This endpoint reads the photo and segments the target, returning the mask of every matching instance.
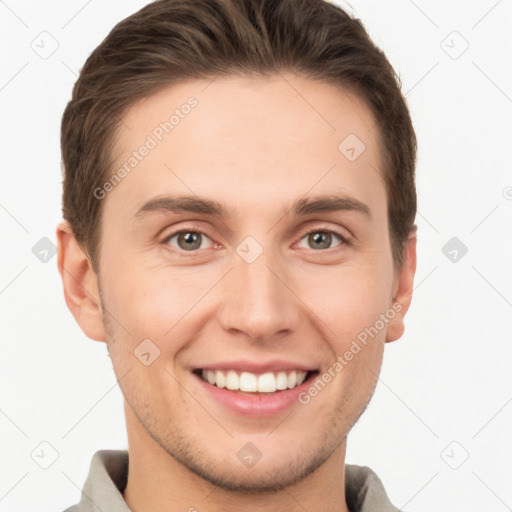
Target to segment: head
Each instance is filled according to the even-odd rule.
[[[361,23],[333,4],[317,0],[283,1],[229,0],[155,1],[117,25],[86,61],[62,120],[62,156],[64,172],[63,223],[58,227],[59,261],[68,306],[88,337],[106,342],[127,404],[127,422],[195,474],[230,490],[264,490],[298,481],[321,465],[340,448],[374,392],[385,342],[400,338],[411,296],[415,265],[415,136],[398,78],[382,51],[373,44]],[[277,361],[309,370],[305,391],[286,411],[253,416],[235,411],[211,397],[199,375],[203,369],[240,361],[270,366]],[[255,467],[245,468],[236,453],[250,441],[263,455]]]

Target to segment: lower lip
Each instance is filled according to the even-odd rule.
[[[286,410],[298,401],[298,396],[310,386],[312,380],[316,377],[316,373],[313,374],[300,385],[294,388],[280,391],[270,394],[245,394],[235,391],[231,391],[225,388],[221,388],[204,381],[196,373],[191,374],[198,380],[200,384],[211,397],[224,406],[235,413],[247,416],[260,417],[269,417],[280,413]]]

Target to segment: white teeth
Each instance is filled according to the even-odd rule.
[[[226,372],[218,370],[214,371],[208,370],[202,370],[202,379],[211,384],[221,388],[226,388],[230,390],[238,390],[244,392],[253,392],[270,393],[293,388],[302,384],[306,378],[307,372],[294,370],[288,373],[284,371],[276,372],[278,373],[269,372],[259,375],[248,372],[243,372],[239,375],[235,370],[230,370]]]
[[[226,379],[226,385],[227,389],[232,390],[238,390],[239,388],[239,379],[238,374],[234,371],[231,370],[227,372]]]
[[[258,379],[256,375],[248,372],[242,372],[240,376],[239,389],[244,392],[256,392],[258,389]]]
[[[214,384],[215,384],[220,388],[224,388],[226,385],[226,381],[224,373],[220,371],[216,371],[215,374],[215,380]]]
[[[258,392],[275,392],[277,387],[276,382],[276,378],[273,373],[266,373],[258,376]]]
[[[306,377],[306,372],[297,372],[297,381],[296,385],[298,386],[302,384],[304,381]]]
[[[276,383],[276,389],[279,390],[284,390],[288,388],[288,381],[287,377],[286,372],[282,371],[277,374]]]

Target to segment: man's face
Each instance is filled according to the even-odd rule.
[[[382,327],[382,315],[391,310],[399,284],[398,273],[394,273],[387,215],[387,202],[377,128],[369,109],[358,98],[332,86],[289,75],[260,78],[219,78],[211,81],[189,81],[168,88],[134,105],[126,114],[117,143],[117,170],[145,143],[150,149],[120,182],[109,191],[103,201],[99,283],[109,352],[127,404],[128,427],[155,442],[185,467],[227,489],[271,489],[295,482],[344,449],[346,435],[365,408],[375,388],[388,328],[402,319],[398,313]],[[278,390],[265,396],[217,387],[203,381],[199,375],[206,367],[222,380],[214,370],[233,370],[249,386],[267,372],[262,382],[293,385],[293,369],[316,372],[297,389]],[[184,196],[220,203],[227,214],[223,217],[203,211],[175,211],[153,200]],[[295,201],[311,202],[321,196],[342,197],[342,209],[294,211]],[[169,133],[157,129],[176,109],[180,110],[179,120]],[[307,390],[331,368],[332,379],[315,394]],[[367,328],[367,343],[352,344]],[[192,96],[198,101],[192,108],[182,108]],[[343,358],[342,369],[333,364]]]

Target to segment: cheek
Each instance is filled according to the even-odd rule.
[[[381,314],[385,313],[389,307],[389,297],[392,284],[385,272],[376,265],[372,265],[373,269],[366,267],[341,267],[335,272],[331,273],[323,279],[326,285],[310,294],[306,300],[311,309],[315,311],[329,329],[330,335],[335,340],[336,348],[341,350],[361,333],[375,325]],[[384,335],[385,331],[379,322],[379,330]]]
[[[215,308],[219,306],[218,287],[210,297],[208,292],[218,285],[226,269],[210,265],[202,267],[184,266],[149,266],[143,256],[110,248],[104,254],[116,254],[116,261],[105,260],[102,282],[109,284],[103,291],[108,310],[126,331],[118,330],[119,335],[127,337],[125,331],[132,333],[130,344],[135,345],[145,338],[153,339],[157,342],[171,337],[176,340],[182,335],[186,325],[195,316],[194,324],[198,324],[215,314]],[[283,276],[300,300],[291,295],[289,300],[294,301],[296,308],[304,310],[303,318],[309,317],[331,342],[331,347],[341,354],[347,345],[363,331],[372,326],[389,305],[387,300],[391,289],[390,267],[378,252],[355,263],[326,266],[309,264],[306,272],[290,266]]]
[[[113,315],[117,314],[127,330],[138,336],[154,337],[158,339],[164,337],[173,327],[181,319],[198,304],[202,297],[215,281],[211,273],[199,274],[188,271],[183,266],[179,269],[162,268],[145,268],[144,262],[126,261],[124,265],[121,261],[115,268],[111,267],[107,280],[110,286],[106,292],[106,298]]]

